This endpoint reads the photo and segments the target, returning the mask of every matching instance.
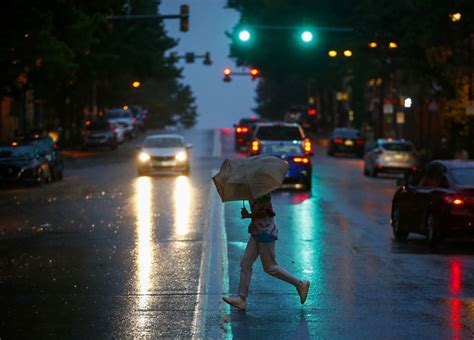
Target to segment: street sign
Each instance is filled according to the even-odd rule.
[[[396,123],[401,125],[405,123],[405,113],[403,112],[397,112],[396,115]]]

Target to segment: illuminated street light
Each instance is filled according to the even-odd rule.
[[[395,49],[398,48],[398,44],[395,42],[389,42],[389,46],[387,46],[391,49]]]
[[[462,14],[459,12],[455,12],[457,13],[453,13],[449,14],[449,16],[452,22],[457,22],[461,21],[462,17]]]
[[[238,35],[239,39],[243,42],[247,42],[251,39],[251,35],[249,31],[244,29],[245,30],[241,30]]]
[[[345,57],[352,57],[353,54],[351,50],[345,50],[343,53]]]
[[[337,56],[338,54],[338,52],[334,50],[330,50],[328,53],[329,57],[333,58]]]
[[[137,88],[141,86],[141,83],[138,81],[134,81],[132,84],[133,89],[134,88]]]
[[[129,106],[128,105],[124,105],[122,108],[124,109],[122,110],[128,110],[129,108]]]
[[[301,33],[301,40],[305,43],[309,43],[313,40],[314,36],[312,32],[308,31],[305,31]]]
[[[371,42],[368,44],[369,48],[377,48],[378,46],[377,42]]]

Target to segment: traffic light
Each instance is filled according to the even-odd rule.
[[[194,63],[195,58],[195,54],[192,52],[187,52],[185,55],[185,59],[186,63]]]
[[[229,68],[225,68],[224,71],[224,76],[223,81],[225,82],[229,82],[231,81],[231,77],[230,77],[232,73],[231,69]]]
[[[305,31],[301,33],[301,40],[305,43],[309,43],[313,40],[314,36],[312,32],[310,31]]]
[[[260,70],[258,68],[253,67],[251,67],[249,73],[251,77],[253,81],[254,80],[260,76]]]
[[[188,32],[189,28],[189,6],[187,5],[181,5],[180,8],[180,31],[183,32]]]
[[[240,41],[246,43],[244,42],[248,42],[251,38],[251,34],[247,29],[243,29],[239,31],[238,36]]]

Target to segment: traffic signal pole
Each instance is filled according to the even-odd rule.
[[[130,15],[130,14],[118,16],[107,16],[106,19],[112,21],[136,21],[164,19],[180,19],[180,31],[185,32],[189,30],[189,5],[180,5],[180,14],[162,15]],[[131,8],[128,2],[127,13],[130,13]]]

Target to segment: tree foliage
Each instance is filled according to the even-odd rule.
[[[190,117],[197,115],[190,89],[179,84],[180,71],[175,65],[176,61],[167,57],[164,53],[175,46],[177,42],[167,37],[162,20],[128,21],[109,21],[106,17],[110,15],[126,15],[125,0],[82,1],[66,0],[20,0],[9,2],[2,2],[0,10],[0,70],[0,95],[20,96],[27,89],[33,89],[36,98],[41,99],[54,118],[65,124],[71,124],[80,119],[84,110],[91,111],[94,101],[101,108],[127,104],[140,97],[140,104],[149,108],[159,116],[165,111],[177,117],[182,116],[189,126]],[[130,14],[156,14],[158,3],[146,0],[132,0]],[[144,86],[132,92],[131,82],[138,79]],[[158,90],[144,87],[167,83]],[[186,104],[175,102],[169,98],[182,101]],[[154,111],[159,106],[161,111]]]

